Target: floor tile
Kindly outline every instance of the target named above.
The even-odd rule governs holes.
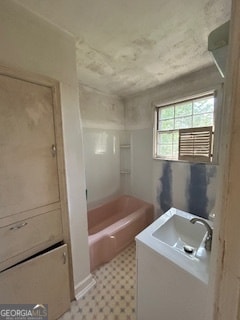
[[[136,320],[135,309],[135,292],[136,276],[135,253],[135,243],[133,243],[112,260],[108,263],[98,268],[93,274],[97,284],[90,290],[78,301],[74,301],[72,302],[70,311],[64,314],[59,320]]]

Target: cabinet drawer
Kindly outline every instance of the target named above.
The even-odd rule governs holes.
[[[1,303],[12,304],[48,304],[48,320],[56,320],[62,314],[70,307],[69,282],[68,257],[67,245],[63,245],[55,249],[49,251],[34,258],[28,260],[0,273],[0,299]]]
[[[46,213],[24,220],[15,223],[10,225],[6,226],[0,228],[0,237],[1,241],[0,252],[0,270],[20,261],[32,255],[40,250],[44,249],[57,242],[63,239],[62,231],[62,227],[61,214],[60,210],[55,210],[50,212]]]

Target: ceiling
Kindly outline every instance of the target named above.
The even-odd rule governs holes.
[[[207,39],[210,32],[220,25],[229,20],[231,0],[14,0],[23,6],[76,37],[78,79],[81,83],[101,91],[125,97],[158,85],[185,74],[213,64],[213,60],[207,49]]]

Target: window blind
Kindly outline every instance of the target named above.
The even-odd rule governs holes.
[[[212,156],[212,134],[213,136],[212,126],[207,127],[192,128],[184,129],[179,129],[179,160],[185,160],[195,162],[211,162]]]

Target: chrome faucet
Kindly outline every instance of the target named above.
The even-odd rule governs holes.
[[[204,220],[200,218],[193,218],[189,221],[193,224],[196,224],[194,223],[198,222],[202,224],[206,227],[207,231],[207,236],[205,242],[205,247],[207,251],[211,251],[212,240],[213,230],[208,223]]]

